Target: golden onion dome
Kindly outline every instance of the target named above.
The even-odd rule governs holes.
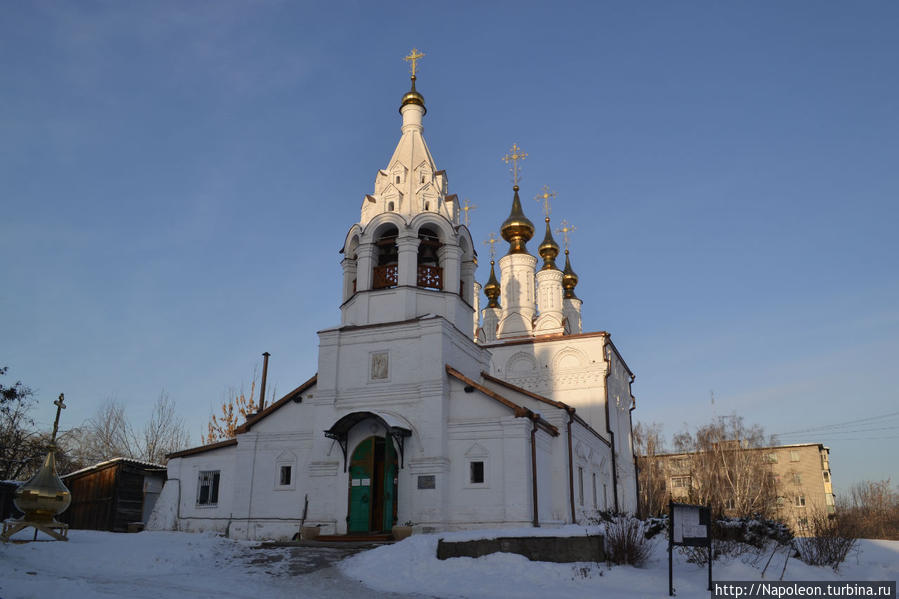
[[[541,270],[553,269],[557,269],[554,260],[559,255],[560,248],[553,238],[550,226],[550,218],[545,216],[546,228],[545,238],[538,248],[539,255],[545,260]]]
[[[525,243],[533,237],[534,231],[534,225],[524,214],[521,205],[518,193],[519,189],[518,185],[513,186],[514,194],[512,208],[509,216],[503,223],[501,227],[501,235],[510,245],[509,254],[520,253],[527,253]]]
[[[400,109],[401,114],[403,107],[409,104],[415,104],[421,106],[423,110],[423,114],[426,114],[427,110],[425,106],[425,101],[422,95],[416,90],[415,86],[416,76],[412,74],[411,79],[411,89],[403,97],[401,103]]]
[[[565,266],[563,272],[562,284],[564,291],[563,298],[568,299],[578,299],[574,292],[575,287],[578,283],[578,277],[571,267],[569,256],[569,252],[566,248],[565,253]]]
[[[487,307],[488,308],[501,308],[498,301],[501,291],[500,285],[496,278],[494,268],[494,260],[490,261],[491,266],[490,275],[487,282],[484,287],[484,292],[489,301]]]
[[[50,523],[54,521],[54,517],[67,509],[71,502],[71,494],[59,477],[56,471],[55,448],[52,444],[41,467],[35,475],[14,492],[14,503],[17,508],[24,513],[24,519],[31,522],[44,523]]]

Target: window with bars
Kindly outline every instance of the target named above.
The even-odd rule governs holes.
[[[220,471],[199,471],[198,484],[197,505],[217,505],[218,501],[220,477]]]

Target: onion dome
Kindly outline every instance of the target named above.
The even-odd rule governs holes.
[[[509,216],[503,223],[501,227],[501,235],[510,245],[509,254],[520,253],[527,253],[525,243],[533,237],[534,231],[534,225],[524,214],[521,205],[518,193],[519,189],[518,184],[513,186],[514,194],[512,208]]]
[[[402,99],[400,109],[399,108],[401,114],[403,107],[409,104],[415,104],[421,106],[423,110],[423,115],[427,112],[423,96],[417,91],[415,86],[416,76],[412,74],[411,79],[411,90],[405,94]]]
[[[501,308],[498,301],[501,291],[500,285],[496,278],[494,268],[494,261],[491,259],[491,269],[489,278],[483,289],[485,294],[488,298],[489,302],[488,303],[487,308]]]
[[[562,286],[564,290],[563,297],[565,299],[578,299],[573,291],[578,283],[578,277],[571,267],[569,256],[569,252],[566,248],[565,253],[565,266],[563,272]]]
[[[14,492],[14,503],[17,508],[24,513],[24,520],[39,523],[54,523],[54,517],[67,509],[71,502],[71,494],[59,477],[56,471],[55,448],[52,444],[50,449],[41,467],[35,475]]]
[[[553,269],[557,269],[554,260],[559,255],[560,248],[553,238],[550,226],[550,218],[545,216],[546,228],[545,238],[538,248],[539,255],[545,260],[541,270]]]

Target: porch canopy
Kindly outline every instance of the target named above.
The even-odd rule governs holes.
[[[400,458],[400,468],[403,468],[405,438],[411,436],[412,432],[408,425],[395,416],[388,414],[364,411],[366,412],[355,412],[345,415],[332,425],[330,429],[323,432],[326,437],[336,440],[340,446],[344,459],[344,473],[347,469],[348,451],[347,447],[349,430],[364,420],[372,419],[383,425],[390,436],[396,443]]]

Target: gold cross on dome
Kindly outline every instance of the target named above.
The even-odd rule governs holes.
[[[490,251],[490,257],[491,261],[494,261],[495,255],[495,244],[500,240],[496,237],[496,233],[490,233],[490,237],[483,243],[490,246],[489,253]]]
[[[404,60],[411,63],[411,73],[412,77],[416,76],[417,65],[416,62],[420,59],[426,55],[415,48],[413,48],[409,55],[404,57]]]
[[[477,206],[470,204],[470,200],[466,198],[464,200],[462,208],[464,224],[468,227],[470,224],[470,211],[477,209]]]
[[[534,199],[539,202],[543,202],[544,215],[549,218],[551,211],[551,202],[555,200],[557,193],[551,190],[548,186],[544,185],[541,192],[537,194]]]
[[[571,225],[564,219],[560,222],[561,226],[555,231],[563,235],[565,250],[568,251],[569,243],[569,235],[572,231],[577,230],[575,226]]]
[[[519,162],[527,158],[528,154],[515,144],[513,142],[513,145],[505,156],[501,159],[507,164],[511,163],[510,171],[513,176],[513,184],[517,186],[518,184],[520,172]]]
[[[64,394],[61,393],[56,401],[52,403],[57,406],[57,411],[52,432],[51,439],[51,445],[54,445],[58,429],[58,427],[61,410],[66,408],[64,401]]]

